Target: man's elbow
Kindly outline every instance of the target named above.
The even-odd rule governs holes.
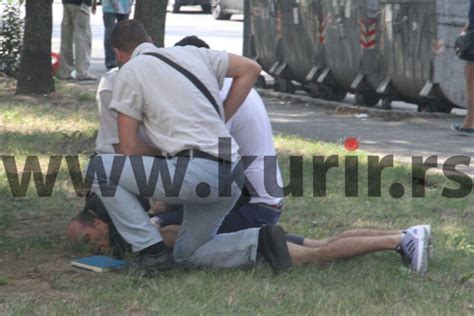
[[[128,155],[128,156],[136,154],[135,153],[135,146],[120,143],[115,145],[114,146],[115,150],[117,154]]]
[[[256,62],[252,60],[249,64],[249,67],[248,72],[252,74],[255,78],[259,78],[258,77],[262,71],[262,67]]]

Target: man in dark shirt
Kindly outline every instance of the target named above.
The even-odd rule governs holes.
[[[62,0],[63,6],[63,18],[61,28],[61,47],[60,51],[61,59],[58,75],[59,79],[73,79],[72,73],[75,69],[75,79],[80,80],[90,80],[95,78],[90,76],[89,71],[91,55],[92,37],[90,25],[91,0]]]
[[[461,124],[453,124],[452,129],[464,135],[470,136],[474,136],[474,63],[470,62],[467,62],[465,68],[466,91],[467,97],[467,114],[463,123]],[[474,31],[474,0],[470,0],[469,20],[468,22],[462,31],[461,34]]]

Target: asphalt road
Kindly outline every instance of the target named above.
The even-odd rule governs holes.
[[[412,163],[412,157],[420,156],[426,158],[433,155],[437,156],[440,169],[449,158],[456,156],[464,156],[472,158],[470,168],[459,167],[459,169],[474,177],[474,137],[460,136],[450,130],[450,124],[459,120],[453,117],[445,118],[434,118],[414,117],[396,121],[392,121],[381,118],[366,117],[358,117],[354,114],[335,114],[338,112],[303,102],[282,101],[277,98],[265,98],[267,109],[271,118],[274,131],[278,133],[297,135],[306,138],[328,142],[342,144],[347,137],[354,137],[359,139],[361,150],[382,156],[393,155],[395,160],[408,163]]]

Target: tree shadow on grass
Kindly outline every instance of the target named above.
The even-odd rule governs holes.
[[[0,154],[5,155],[72,155],[93,154],[93,149],[95,146],[95,141],[96,133],[92,134],[84,134],[80,131],[73,132],[59,131],[55,131],[53,132],[37,132],[25,134],[18,132],[4,132],[2,135],[2,147],[0,150]]]

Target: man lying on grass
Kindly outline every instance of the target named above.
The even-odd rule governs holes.
[[[301,238],[301,245],[291,241],[286,241],[292,265],[297,267],[312,264],[322,264],[380,251],[396,251],[401,254],[403,261],[410,266],[411,270],[423,275],[428,270],[428,259],[431,249],[431,227],[427,225],[417,225],[404,230],[352,229],[324,239],[318,240],[306,238]],[[70,221],[67,232],[69,240],[75,244],[82,244],[87,243],[91,250],[107,254],[113,254],[120,257],[131,251],[131,247],[123,240],[117,232],[104,207],[97,196],[93,196],[84,210]],[[173,247],[180,226],[172,225],[162,227],[159,223],[157,227],[167,247]],[[287,240],[298,240],[298,238],[287,238]],[[159,212],[155,217],[160,217]],[[232,225],[231,220],[227,221]]]
[[[277,224],[283,204],[283,199],[269,194],[264,186],[263,156],[275,156],[271,124],[263,102],[256,91],[252,90],[238,110],[226,125],[231,135],[239,146],[239,155],[257,157],[244,172],[248,180],[247,185],[252,193],[249,200],[244,198],[232,209],[223,222],[218,233],[230,233],[249,228]],[[429,226],[415,226],[404,231],[353,230],[322,240],[313,240],[289,234],[285,234],[291,262],[286,264],[298,266],[313,263],[322,263],[338,259],[342,259],[382,250],[398,250],[411,265],[414,272],[425,273],[427,268],[427,252],[431,231]],[[85,241],[98,250],[104,251],[111,248],[117,254],[128,248],[125,241],[119,235],[100,200],[97,196],[92,195],[88,200],[85,210],[70,222],[68,230],[68,237],[75,242]],[[116,129],[117,113],[110,109],[113,87],[118,70],[115,69],[104,75],[100,83],[98,93],[98,100],[101,117],[101,122],[96,149],[97,153],[115,153],[118,137]],[[157,225],[167,247],[173,247],[182,221],[182,208],[178,206],[159,213],[152,219]],[[176,44],[181,46],[190,45],[208,48],[207,44],[196,37],[188,37]],[[226,79],[224,87],[221,92],[222,99],[226,99],[232,80]],[[280,171],[277,165],[274,187],[281,188],[282,183]],[[282,195],[280,190],[278,196]]]

